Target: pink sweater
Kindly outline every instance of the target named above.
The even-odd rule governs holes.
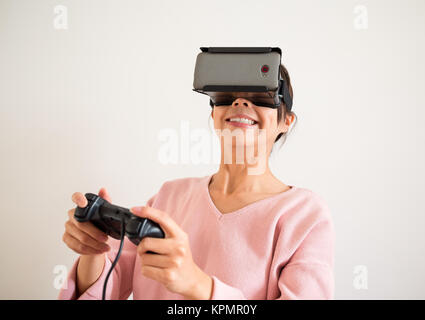
[[[334,262],[334,233],[332,220],[328,207],[322,198],[308,189],[293,186],[288,191],[257,201],[231,213],[221,214],[214,204],[209,194],[208,185],[212,175],[203,177],[177,179],[165,182],[157,193],[147,201],[147,205],[167,212],[188,235],[194,262],[213,279],[212,299],[268,299],[332,299],[334,290],[333,266]],[[170,292],[161,284],[142,275],[140,271],[140,259],[136,252],[136,246],[126,239],[121,257],[109,279],[106,299],[127,299],[133,291],[133,299],[184,299],[181,295]],[[104,269],[98,280],[77,299],[101,299],[104,280],[114,258],[119,245],[119,240],[110,239],[111,250],[107,255]],[[61,289],[58,299],[76,299],[76,275],[77,259],[69,273],[65,289]]]

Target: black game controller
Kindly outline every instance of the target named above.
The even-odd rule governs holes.
[[[77,206],[74,215],[75,219],[80,222],[85,222],[89,221],[94,224],[97,228],[104,232],[108,235],[116,239],[121,239],[121,224],[124,223],[125,229],[125,236],[137,246],[144,237],[164,238],[165,236],[164,232],[158,224],[149,219],[136,216],[131,213],[129,209],[117,206],[110,203],[106,200],[93,193],[86,193],[85,196],[88,201],[88,205],[83,208]]]

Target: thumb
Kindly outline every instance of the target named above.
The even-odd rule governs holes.
[[[102,198],[109,202],[112,202],[111,198],[105,188],[101,188],[99,191],[98,195]]]

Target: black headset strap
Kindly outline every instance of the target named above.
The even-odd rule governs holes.
[[[287,111],[291,111],[293,102],[291,97],[290,94],[288,86],[285,80],[284,79],[280,79],[280,83],[279,94],[283,99],[284,104],[285,103]]]

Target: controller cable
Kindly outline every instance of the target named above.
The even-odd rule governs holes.
[[[115,258],[111,266],[105,279],[103,287],[102,300],[105,300],[107,284],[109,278],[121,254],[124,242],[125,228],[125,222],[123,217],[122,217],[121,221],[121,225],[120,244],[119,249]]]

